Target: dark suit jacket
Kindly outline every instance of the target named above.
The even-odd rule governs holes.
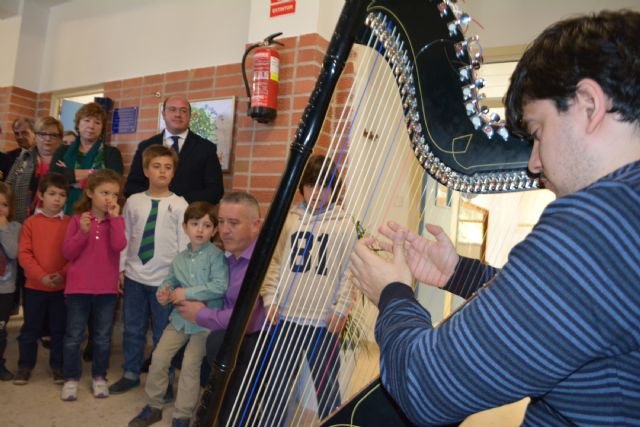
[[[190,203],[194,201],[206,201],[214,204],[218,203],[224,192],[221,166],[218,158],[216,145],[189,130],[185,141],[180,151],[178,166],[169,189],[176,194],[182,196]],[[152,144],[163,144],[163,138],[164,132],[139,143],[133,159],[125,187],[125,196],[146,191],[149,185],[143,171],[142,158],[143,151]]]
[[[0,170],[2,173],[1,181],[5,181],[6,180],[13,164],[17,158],[20,154],[22,149],[18,147],[15,149],[5,153],[0,153]]]

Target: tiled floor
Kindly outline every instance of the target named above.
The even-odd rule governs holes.
[[[17,386],[9,382],[0,382],[0,427],[74,427],[78,426],[105,427],[124,427],[141,409],[145,404],[145,394],[142,386],[123,394],[103,399],[96,399],[92,396],[90,386],[90,365],[85,362],[77,400],[73,402],[64,402],[60,400],[61,386],[53,384],[48,364],[48,351],[39,346],[38,362],[27,385]],[[491,427],[496,426],[507,427],[520,425],[527,402],[522,401],[515,404],[478,414],[469,418],[463,423],[464,427]],[[121,376],[122,352],[121,342],[122,332],[122,324],[116,321],[114,329],[111,359],[108,377],[109,383],[115,382]],[[18,352],[16,339],[23,319],[17,315],[10,319],[8,347],[5,356],[7,360],[7,368],[16,372]],[[162,421],[153,425],[159,427],[170,426],[173,408],[171,403],[164,408]],[[143,385],[146,374],[142,375]]]
[[[127,393],[103,399],[96,399],[91,395],[90,364],[85,362],[77,400],[73,402],[64,402],[60,400],[61,386],[53,384],[48,362],[48,351],[39,346],[38,361],[28,385],[19,386],[14,385],[10,382],[0,382],[0,425],[4,427],[74,427],[78,426],[105,427],[124,427],[141,409],[145,404],[144,387],[139,387]],[[110,367],[108,377],[109,383],[115,382],[121,375],[122,354],[121,341],[122,331],[120,323],[116,323],[114,330]],[[16,338],[22,323],[21,317],[13,316],[9,323],[9,339],[6,353],[7,367],[15,373],[17,366],[18,351]],[[161,427],[171,425],[172,404],[168,404],[164,409],[162,421],[154,425]]]

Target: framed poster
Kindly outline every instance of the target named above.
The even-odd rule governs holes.
[[[217,98],[206,100],[191,102],[191,117],[189,126],[190,130],[216,144],[217,148],[217,152],[223,173],[230,170],[230,157],[233,146],[232,140],[235,112],[235,97],[231,97]],[[162,104],[159,105],[159,130],[164,130],[165,124],[162,115]]]

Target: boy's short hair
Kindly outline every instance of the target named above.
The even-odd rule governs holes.
[[[317,184],[321,184],[325,188],[330,187],[333,194],[331,199],[336,200],[340,192],[342,185],[337,166],[332,159],[327,159],[322,155],[312,155],[308,161],[301,178],[298,187],[301,194],[303,194],[303,188],[307,185],[315,186]]]
[[[69,189],[69,185],[67,180],[65,176],[59,173],[49,173],[42,177],[38,185],[38,191],[41,193],[45,193],[49,187],[55,187],[64,190],[68,195]]]
[[[202,201],[196,201],[191,203],[190,204],[185,211],[184,218],[184,224],[187,224],[188,221],[193,219],[198,220],[202,218],[207,214],[216,228],[218,225],[217,211],[216,206],[208,202]]]
[[[169,157],[173,160],[174,171],[177,167],[178,161],[178,156],[176,152],[172,149],[163,145],[157,144],[153,144],[144,150],[142,154],[142,158],[143,168],[147,169],[154,158],[161,157]]]

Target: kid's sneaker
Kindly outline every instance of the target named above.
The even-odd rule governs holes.
[[[109,389],[106,380],[102,377],[97,377],[92,380],[92,386],[93,394],[95,398],[104,398],[109,397]]]
[[[62,388],[61,395],[61,400],[66,401],[75,401],[77,398],[78,382],[74,380],[66,380]]]

